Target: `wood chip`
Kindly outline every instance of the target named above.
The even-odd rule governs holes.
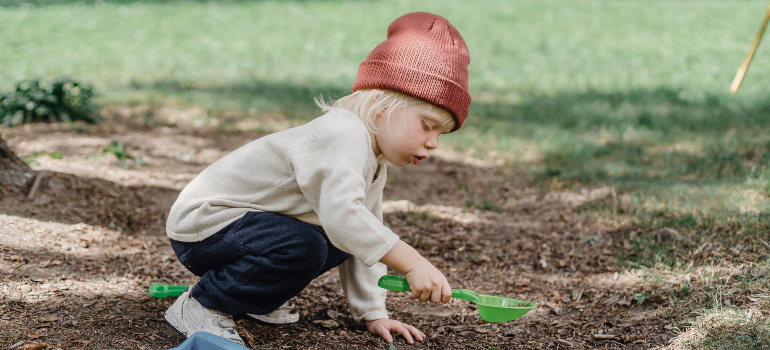
[[[610,306],[616,303],[620,300],[620,296],[616,295],[609,298],[602,303],[605,305]]]
[[[557,338],[556,342],[564,346],[573,347],[574,347],[574,344],[571,342],[561,339]]]
[[[333,328],[337,328],[341,325],[337,321],[329,319],[330,320],[317,320],[313,321],[313,323],[318,324],[323,327],[333,329]]]
[[[607,334],[592,334],[593,338],[599,340],[614,340],[616,336],[615,335]]]
[[[45,317],[40,317],[38,320],[38,322],[54,322],[60,320],[56,317],[52,316],[43,316]]]
[[[556,306],[552,308],[551,312],[553,315],[560,316],[563,314],[563,310],[561,307],[557,306]]]

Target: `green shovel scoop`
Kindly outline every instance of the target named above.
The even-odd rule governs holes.
[[[152,284],[149,288],[149,293],[152,297],[161,299],[168,297],[177,297],[181,295],[190,285],[171,285],[160,283],[157,284]]]
[[[537,306],[532,303],[516,299],[487,295],[481,295],[474,291],[466,289],[452,289],[452,297],[461,299],[475,303],[477,307],[481,319],[488,322],[504,322],[512,320],[522,316]],[[378,283],[379,287],[394,291],[412,291],[405,278],[391,275],[386,275],[381,277]]]

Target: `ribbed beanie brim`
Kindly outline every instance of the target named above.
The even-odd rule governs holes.
[[[453,114],[456,124],[452,131],[459,129],[467,117],[471,99],[468,89],[468,74],[467,67],[470,61],[466,44],[457,30],[444,17],[424,12],[416,12],[404,15],[397,19],[389,26],[387,39],[376,47],[360,65],[358,74],[352,90],[356,91],[366,89],[381,89],[399,92],[441,107]]]

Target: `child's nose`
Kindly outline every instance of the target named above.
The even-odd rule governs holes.
[[[425,144],[425,146],[428,150],[432,150],[437,148],[438,144],[438,139],[437,135],[436,137],[430,136],[432,137],[429,137]]]

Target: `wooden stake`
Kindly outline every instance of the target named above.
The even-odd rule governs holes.
[[[742,64],[737,72],[735,77],[731,85],[730,90],[732,94],[736,93],[744,77],[754,53],[760,41],[764,31],[767,24],[770,19],[770,5],[768,11],[765,18],[760,30],[757,35],[749,51]]]

